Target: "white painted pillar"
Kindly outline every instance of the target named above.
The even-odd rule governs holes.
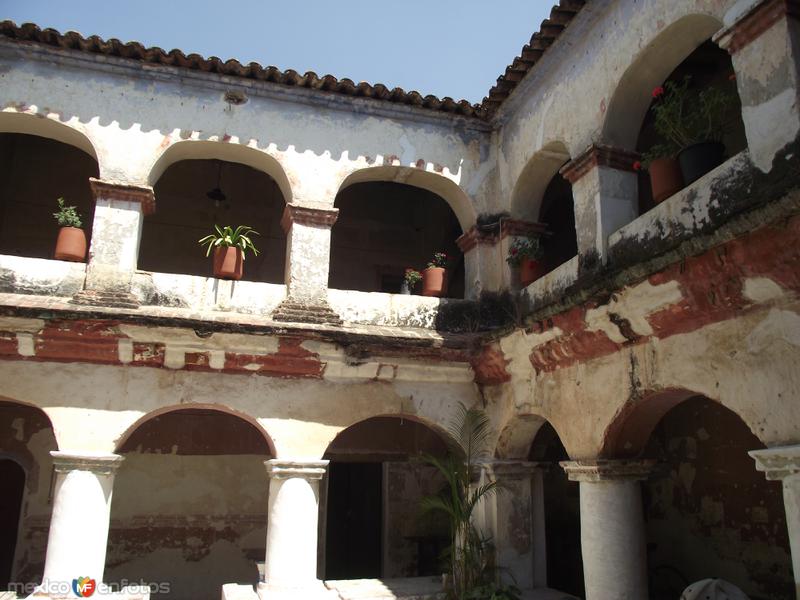
[[[136,270],[144,215],[149,214],[155,210],[155,200],[152,188],[111,183],[92,178],[90,184],[95,202],[95,209],[85,287],[72,301],[78,304],[138,308],[138,303],[131,293],[131,281]]]
[[[499,291],[502,287],[503,283],[496,237],[482,233],[477,227],[473,226],[455,241],[464,256],[465,268],[465,299],[478,300],[482,291]]]
[[[742,105],[742,114],[751,158],[756,166],[766,172],[770,170],[776,153],[795,140],[800,132],[800,107],[798,101],[800,86],[800,18],[795,1],[781,0],[739,0],[724,18],[725,28],[714,37],[715,41],[730,53],[737,78],[737,86]]]
[[[791,551],[796,593],[796,598],[800,599],[800,445],[780,447],[748,452],[755,461],[757,470],[764,472],[768,480],[782,481],[785,511]]]
[[[273,459],[264,462],[271,480],[269,490],[269,515],[265,567],[265,581],[258,584],[258,596],[264,600],[294,600],[330,597],[331,593],[317,577],[317,557],[319,485],[330,461],[297,461]]]
[[[648,598],[645,528],[640,486],[639,482],[648,476],[654,463],[646,460],[594,460],[590,461],[568,461],[560,463],[567,473],[570,480],[580,482],[580,503],[581,541],[586,595],[586,600],[642,600]]]
[[[504,582],[513,583],[523,591],[546,586],[546,553],[541,472],[538,463],[512,460],[497,460],[481,464],[486,479],[497,481],[500,489],[496,495],[488,497],[480,525],[486,535],[490,536],[494,545],[497,565],[503,570],[500,574]]]
[[[594,270],[607,262],[608,236],[638,217],[638,177],[633,166],[640,155],[621,149],[594,145],[563,167],[560,172],[572,184],[579,260],[579,273]]]
[[[287,247],[285,271],[285,279],[287,290],[287,297],[272,314],[274,320],[289,321],[340,324],[341,320],[328,305],[327,296],[331,241],[331,230],[338,217],[338,208],[314,207],[287,204],[281,222],[287,237]]]
[[[43,580],[43,587],[46,591],[48,582],[55,585],[70,584],[77,577],[88,577],[96,580],[99,586],[103,579],[108,535],[113,483],[116,470],[124,458],[115,454],[64,452],[53,451],[52,455],[56,477],[53,505]]]

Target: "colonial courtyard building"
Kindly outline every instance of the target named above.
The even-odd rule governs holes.
[[[416,456],[446,452],[448,428],[462,405],[484,408],[492,420],[491,456],[476,476],[508,487],[482,505],[477,523],[494,544],[502,575],[532,599],[677,600],[686,586],[709,577],[727,580],[755,600],[796,599],[800,563],[800,4],[795,0],[561,0],[480,104],[321,76],[3,22],[0,35],[0,589],[50,596],[80,576],[111,584],[146,582],[152,598],[196,599],[433,598],[443,585],[437,557],[448,541],[441,520],[419,517],[420,499],[442,483]],[[637,171],[642,155],[662,141],[655,106],[687,81],[693,91],[724,91],[731,115],[720,137],[725,155],[666,191],[656,189],[656,167]],[[211,261],[197,242],[216,225],[253,226],[260,255],[248,254],[241,281],[211,277]],[[61,196],[82,215],[90,247],[85,262],[54,260],[56,199]],[[436,251],[449,254],[446,295],[399,294],[406,267],[422,268]],[[528,284],[506,259],[528,239],[540,239],[546,273]],[[115,597],[146,597],[133,587]]]

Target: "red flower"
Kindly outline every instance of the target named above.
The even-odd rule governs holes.
[[[655,88],[654,89],[652,93],[653,98],[658,98],[662,96],[665,92],[665,90],[663,86],[659,86]]]
[[[639,161],[635,161],[632,166],[632,167],[635,171],[639,171],[642,170],[643,166],[641,162]]]
[[[511,248],[510,251],[512,255],[512,256],[516,256],[518,253],[519,252],[517,248]]]

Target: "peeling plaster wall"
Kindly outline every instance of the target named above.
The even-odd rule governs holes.
[[[688,584],[712,575],[731,582],[741,588],[753,600],[787,600],[794,597],[794,586],[781,483],[764,481],[762,474],[755,471],[747,451],[760,447],[758,440],[733,413],[706,399],[696,398],[687,401],[668,412],[654,432],[645,452],[646,456],[659,459],[657,472],[643,486],[648,537],[650,584],[665,584],[674,579],[676,571]],[[654,596],[652,600],[671,599],[678,596]]]
[[[434,542],[434,538],[439,538],[446,545],[449,534],[445,517],[440,513],[433,515],[421,516],[420,503],[423,497],[438,493],[445,484],[442,476],[432,467],[412,462],[386,462],[384,466],[385,530],[383,578],[416,577],[420,567],[417,539],[428,538],[427,544]]]
[[[266,539],[268,479],[264,464],[265,456],[243,455],[201,455],[147,454],[132,452],[126,454],[115,480],[105,580],[112,582],[127,579],[132,581],[167,582],[171,586],[169,594],[153,594],[153,598],[176,598],[180,600],[217,599],[222,583],[256,584],[258,579],[257,561],[263,561]]]

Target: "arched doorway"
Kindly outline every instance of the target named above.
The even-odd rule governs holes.
[[[170,589],[161,589],[151,597],[205,599],[216,600],[224,583],[256,584],[258,580],[257,563],[264,561],[266,539],[268,482],[264,461],[274,456],[271,441],[253,420],[213,406],[174,409],[139,421],[124,438],[117,451],[126,458],[116,476],[112,503],[106,578],[110,582],[123,580],[166,583]]]
[[[567,148],[562,142],[553,142],[546,145],[532,156],[521,173],[512,193],[512,217],[526,221],[541,223],[546,229],[540,239],[544,255],[543,258],[546,271],[551,271],[577,255],[577,234],[575,225],[574,202],[571,184],[558,172],[571,159]]]
[[[3,131],[0,135],[0,254],[52,259],[59,227],[52,214],[57,210],[57,199],[63,197],[67,205],[76,206],[88,239],[90,239],[94,212],[94,203],[89,184],[89,177],[98,177],[99,173],[96,159],[74,145],[37,135]],[[1,131],[5,120],[0,120]]]
[[[277,182],[266,173],[244,164],[214,159],[190,159],[171,164],[160,177],[154,187],[157,211],[145,217],[138,263],[141,270],[211,277],[211,259],[206,257],[206,251],[197,244],[198,240],[213,231],[214,225],[227,226],[248,225],[260,233],[252,238],[259,251],[258,257],[247,252],[245,264],[244,280],[283,284],[286,247],[286,238],[280,224],[285,202]]]
[[[448,532],[445,524],[432,519],[421,519],[419,513],[420,502],[423,497],[437,492],[444,482],[434,469],[418,460],[422,453],[443,456],[447,451],[446,444],[438,433],[429,427],[411,419],[393,416],[372,418],[354,425],[341,432],[329,446],[325,458],[331,460],[322,493],[320,527],[320,577],[327,580],[408,577],[441,573],[439,555],[448,543]]]
[[[13,460],[7,459],[0,459],[0,479],[3,483],[3,492],[0,496],[0,538],[0,590],[7,590],[9,583],[13,582],[12,573],[17,542],[21,511],[25,488],[25,473],[21,466]]]
[[[794,584],[782,493],[780,482],[766,481],[761,473],[757,472],[748,451],[765,448],[740,417],[720,404],[701,396],[694,396],[676,405],[663,415],[650,436],[643,453],[644,457],[657,459],[659,465],[653,475],[642,485],[648,547],[648,564],[651,600],[673,600],[689,584],[708,577],[724,578],[739,587],[753,600],[788,600],[794,597]]]
[[[371,181],[352,184],[340,191],[334,204],[339,210],[339,216],[332,230],[329,288],[370,292],[399,293],[406,267],[422,271],[435,252],[445,252],[450,258],[448,269],[448,297],[464,298],[464,259],[455,242],[462,232],[458,219],[448,203],[439,195],[421,187],[390,181]]]
[[[556,431],[549,422],[545,422],[538,431],[531,445],[528,459],[541,465],[544,471],[542,479],[544,506],[547,573],[547,584],[549,588],[581,597],[585,596],[581,550],[579,485],[569,480],[566,473],[558,464],[562,461],[568,461],[569,457]]]
[[[52,459],[50,452],[58,449],[52,425],[46,414],[40,409],[10,401],[0,400],[0,487],[3,491],[0,503],[0,590],[5,590],[8,583],[30,584],[40,582],[43,573],[51,512]]]

